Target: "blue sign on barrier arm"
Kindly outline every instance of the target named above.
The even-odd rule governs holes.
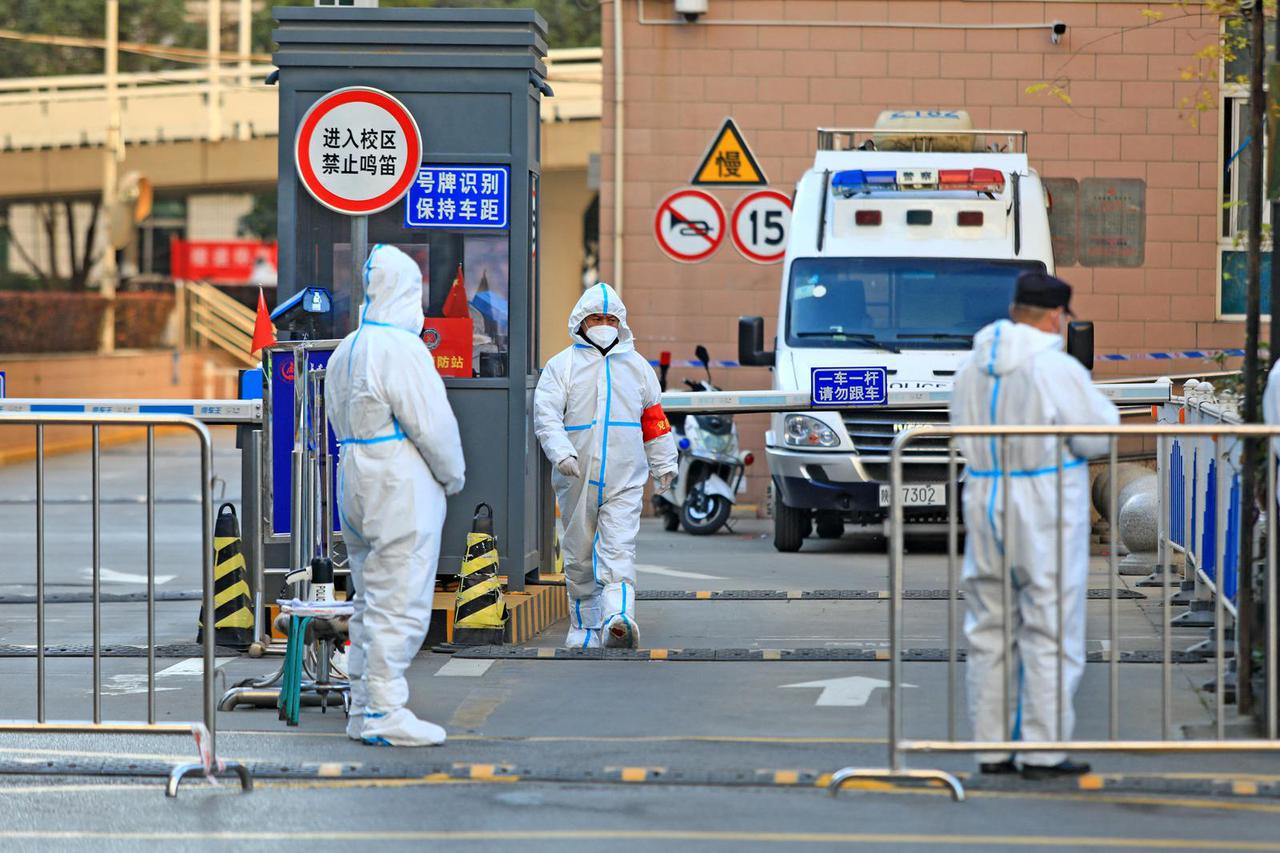
[[[509,228],[509,166],[421,166],[405,197],[405,226],[409,228],[430,228],[501,230]]]
[[[888,398],[887,371],[884,367],[852,367],[848,368],[811,368],[811,402],[814,407],[845,407],[886,405]]]
[[[272,514],[271,534],[285,536],[291,533],[292,468],[291,463],[291,451],[293,446],[294,402],[293,352],[289,350],[278,350],[271,353],[271,387],[272,391],[271,424],[267,427],[271,430]],[[329,452],[335,459],[335,475],[331,481],[331,494],[335,496],[333,503],[333,530],[341,530],[337,496],[336,460],[338,455],[338,447],[334,433],[329,429]],[[317,369],[326,367],[332,351],[313,349],[308,352],[308,368]]]

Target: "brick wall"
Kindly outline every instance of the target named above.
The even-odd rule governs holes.
[[[1077,312],[1096,323],[1098,352],[1240,346],[1242,324],[1215,322],[1218,193],[1217,112],[1203,113],[1194,124],[1182,101],[1195,97],[1199,84],[1182,80],[1195,51],[1215,39],[1217,20],[1157,3],[942,0],[867,3],[860,0],[713,0],[703,24],[664,26],[639,24],[637,0],[604,5],[604,119],[601,192],[602,276],[613,271],[613,10],[625,14],[624,298],[643,353],[672,349],[677,358],[690,358],[695,343],[706,343],[715,358],[736,358],[736,317],[763,314],[772,337],[782,265],[759,266],[742,259],[727,241],[707,262],[686,267],[666,259],[651,236],[655,205],[667,193],[686,184],[724,117],[733,115],[773,186],[788,192],[812,160],[816,126],[868,126],[883,109],[967,109],[977,127],[1027,129],[1032,163],[1045,177],[1135,177],[1147,180],[1147,240],[1144,267],[1137,269],[1062,267],[1059,272],[1078,289]],[[973,29],[794,26],[716,26],[721,19],[971,24]],[[1047,30],[983,29],[983,25],[1056,21],[1069,25],[1061,44],[1052,45]],[[722,385],[764,388],[763,370],[720,371]],[[1069,106],[1050,94],[1027,94],[1028,85],[1052,81],[1070,94]],[[671,7],[665,0],[647,0],[644,13],[651,19],[668,19]],[[727,210],[747,191],[713,190]],[[1166,19],[1145,27],[1143,8],[1164,9]],[[766,470],[761,463],[751,494],[759,499]],[[1202,364],[1160,364],[1161,370],[1203,369]],[[757,427],[743,441],[761,449],[763,440]],[[1137,362],[1133,373],[1155,371],[1154,365]]]

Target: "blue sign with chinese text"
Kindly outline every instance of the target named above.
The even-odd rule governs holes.
[[[887,401],[887,370],[882,367],[859,367],[855,368],[813,368],[811,374],[811,402],[816,407],[841,407],[885,405]]]
[[[292,350],[273,350],[270,357],[271,375],[271,424],[267,427],[271,430],[272,510],[272,535],[287,535],[291,533],[292,511],[292,458],[294,423],[294,358]],[[308,369],[325,369],[332,350],[312,349],[308,353]],[[336,459],[340,450],[331,426],[329,436],[329,454],[335,457],[334,473],[330,485],[330,495],[337,495]],[[341,531],[338,500],[333,500],[333,530]]]
[[[406,196],[405,226],[411,228],[435,228],[498,230],[509,228],[509,168],[505,166],[421,166]]]

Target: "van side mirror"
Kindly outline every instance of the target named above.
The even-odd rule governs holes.
[[[777,353],[764,350],[764,321],[762,317],[739,317],[738,354],[738,362],[744,366],[774,366]]]
[[[1068,324],[1066,345],[1067,353],[1075,358],[1088,370],[1092,371],[1094,364],[1094,324],[1090,321],[1073,321]]]

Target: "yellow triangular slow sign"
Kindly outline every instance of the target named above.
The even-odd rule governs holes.
[[[697,185],[727,185],[736,186],[767,185],[768,181],[732,118],[727,117],[695,172],[691,183]]]

